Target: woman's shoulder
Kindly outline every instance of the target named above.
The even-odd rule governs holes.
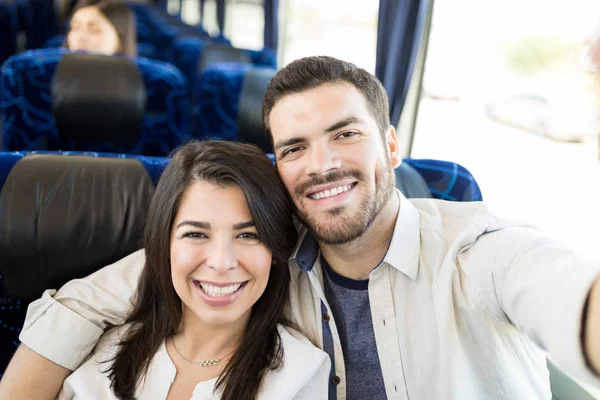
[[[329,363],[329,356],[323,351],[312,343],[303,335],[298,331],[292,328],[281,325],[279,325],[278,330],[280,334],[284,354],[282,370],[295,374],[306,375],[314,375],[325,363]]]
[[[279,324],[277,328],[280,335],[283,347],[287,350],[289,348],[291,352],[296,350],[303,351],[308,351],[317,355],[321,354],[326,356],[326,353],[321,350],[316,346],[304,335],[299,331],[293,328]]]
[[[268,372],[264,378],[259,398],[263,400],[286,399],[319,400],[327,398],[327,385],[330,367],[330,363],[328,355],[313,344],[298,331],[279,324],[278,329],[283,350],[283,365],[279,368]]]
[[[91,398],[116,399],[110,388],[111,382],[108,377],[107,372],[111,365],[110,361],[115,355],[118,347],[117,346],[125,336],[132,325],[129,324],[111,328],[103,334],[92,352],[79,368],[76,369],[65,381],[62,389],[57,398],[59,400],[77,398]]]

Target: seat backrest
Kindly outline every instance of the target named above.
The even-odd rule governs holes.
[[[452,201],[482,201],[482,196],[480,188],[472,174],[465,168],[458,163],[437,160],[405,158],[403,161],[407,163],[417,171],[425,181],[430,191],[433,198]]]
[[[409,163],[404,160],[395,170],[396,186],[403,194],[406,198],[432,198],[431,192],[424,178],[420,175],[418,171],[412,167]]]
[[[238,126],[238,136],[241,141],[250,142],[260,147],[264,152],[269,153],[273,152],[272,145],[263,128],[262,117],[262,103],[269,82],[275,75],[277,71],[273,68],[262,68],[254,67],[248,69],[244,76],[238,102],[237,124]]]
[[[227,63],[209,66],[202,74],[193,101],[197,109],[195,136],[202,137],[213,137],[248,141],[258,145],[265,151],[269,152],[271,147],[262,129],[262,121],[260,116],[263,98],[268,82],[276,72],[274,68],[238,63]]]
[[[182,36],[176,39],[173,45],[172,58],[173,63],[184,75],[192,88],[196,88],[203,70],[214,63],[233,62],[239,62],[267,66],[276,67],[276,53],[272,50],[267,48],[260,50],[245,50],[233,48],[229,42],[222,38],[208,38],[195,35],[193,36]],[[206,48],[209,55],[205,55]]]
[[[142,163],[135,159],[108,157],[69,156],[44,154],[23,156],[15,153],[10,158],[3,152],[0,157],[1,165],[14,164],[0,192],[0,261],[0,321],[2,332],[0,336],[0,377],[18,345],[18,337],[29,302],[40,296],[44,289],[58,288],[68,280],[84,276],[129,254],[142,246],[141,239],[146,213],[155,187]]]
[[[73,147],[85,149],[95,144],[100,146],[104,141],[114,145],[133,146],[138,142],[142,120],[145,112],[146,94],[144,83],[137,67],[129,58],[87,54],[67,54],[59,61],[51,84],[52,112],[58,131],[59,137]]]
[[[78,156],[44,155],[39,154],[25,156],[15,164],[0,192],[0,218],[3,222],[0,227],[0,269],[8,295],[14,300],[28,301],[39,297],[46,288],[58,288],[68,280],[86,275],[141,248],[141,239],[146,213],[154,188],[153,184],[142,163],[135,159]]]
[[[140,154],[158,156],[168,155],[173,148],[190,138],[190,102],[186,81],[179,71],[172,65],[140,57],[132,58],[143,79],[147,95],[145,112],[141,127],[139,141],[133,146],[124,146],[107,142],[91,145],[87,148],[76,148],[73,144],[62,142],[52,115],[52,98],[51,83],[58,63],[69,52],[64,49],[40,49],[26,52],[10,58],[4,65],[1,72],[0,85],[3,89],[0,95],[0,115],[3,119],[3,151],[12,151],[46,149],[51,150],[81,150]]]
[[[221,63],[237,62],[250,64],[252,60],[250,56],[246,50],[235,48],[227,44],[215,42],[207,42],[204,46],[198,64],[198,71],[201,72],[211,65]]]

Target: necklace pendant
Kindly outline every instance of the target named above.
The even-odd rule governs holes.
[[[221,359],[218,359],[214,360],[207,360],[199,362],[196,362],[196,364],[200,367],[208,367],[216,365],[220,360]]]

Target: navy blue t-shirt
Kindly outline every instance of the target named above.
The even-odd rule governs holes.
[[[332,270],[322,256],[321,261],[324,271],[325,295],[330,306],[340,337],[344,357],[346,376],[347,400],[372,400],[387,399],[383,377],[377,350],[368,295],[368,280],[362,280],[358,281],[343,277]]]

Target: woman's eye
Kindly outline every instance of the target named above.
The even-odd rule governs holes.
[[[260,242],[260,239],[258,234],[253,232],[243,232],[238,235],[238,238],[243,239],[246,241],[252,242],[255,243]]]
[[[184,234],[183,237],[187,237],[195,239],[204,238],[207,236],[202,233],[198,232],[188,232]]]

